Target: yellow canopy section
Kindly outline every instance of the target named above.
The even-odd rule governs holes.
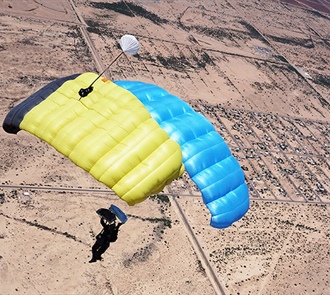
[[[80,99],[79,90],[88,87],[95,79],[97,75],[93,73],[85,73],[72,80],[68,81],[27,113],[21,123],[20,128],[29,132],[52,145],[58,151],[72,160],[75,164],[88,172],[101,182],[108,186],[121,198],[131,205],[141,202],[149,196],[162,191],[165,186],[183,173],[182,155],[180,146],[174,141],[170,139],[168,135],[150,115],[146,108],[133,94],[104,78],[98,79],[93,85],[94,90],[87,96]]]

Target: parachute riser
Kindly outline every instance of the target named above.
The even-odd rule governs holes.
[[[98,76],[89,86],[90,87],[85,88],[81,88],[78,93],[79,93],[80,97],[79,100],[80,102],[81,98],[85,97],[90,93],[93,91],[93,84],[109,69],[111,65],[112,65],[120,58],[123,53],[124,55],[124,51],[122,51],[117,57],[113,59],[111,63],[101,72]]]

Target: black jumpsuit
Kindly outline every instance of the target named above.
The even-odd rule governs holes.
[[[89,262],[94,262],[97,260],[101,260],[101,256],[108,248],[110,244],[110,242],[116,242],[119,229],[119,227],[123,224],[119,223],[117,226],[114,221],[114,223],[108,224],[102,219],[101,218],[101,223],[103,227],[103,229],[96,237],[96,241],[92,248],[92,252],[93,254],[92,258]]]

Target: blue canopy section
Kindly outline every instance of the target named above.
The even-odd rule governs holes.
[[[196,112],[186,103],[177,97],[168,93],[167,91],[155,85],[132,81],[114,81],[117,85],[128,90],[136,96],[147,108],[151,115],[168,134],[174,140],[180,144],[182,151],[185,168],[192,180],[196,183],[202,194],[203,200],[211,213],[212,217],[210,222],[213,227],[220,228],[226,228],[239,219],[246,213],[249,208],[249,203],[248,188],[244,178],[244,174],[238,162],[232,155],[227,145],[222,138],[216,131],[213,125],[201,114]]]
[[[125,213],[118,207],[112,204],[111,205],[109,209],[109,210],[115,214],[120,221],[124,224],[128,219]]]

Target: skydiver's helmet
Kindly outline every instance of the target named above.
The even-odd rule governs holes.
[[[111,214],[108,215],[107,218],[102,217],[106,223],[110,225],[111,224],[115,224],[116,222],[116,215],[114,213],[110,212]]]
[[[114,225],[116,221],[115,219],[113,220],[109,220],[102,217],[101,217],[106,225]]]
[[[114,223],[116,219],[116,215],[108,209],[102,208],[101,208],[96,211],[101,218],[107,223],[109,224]]]

